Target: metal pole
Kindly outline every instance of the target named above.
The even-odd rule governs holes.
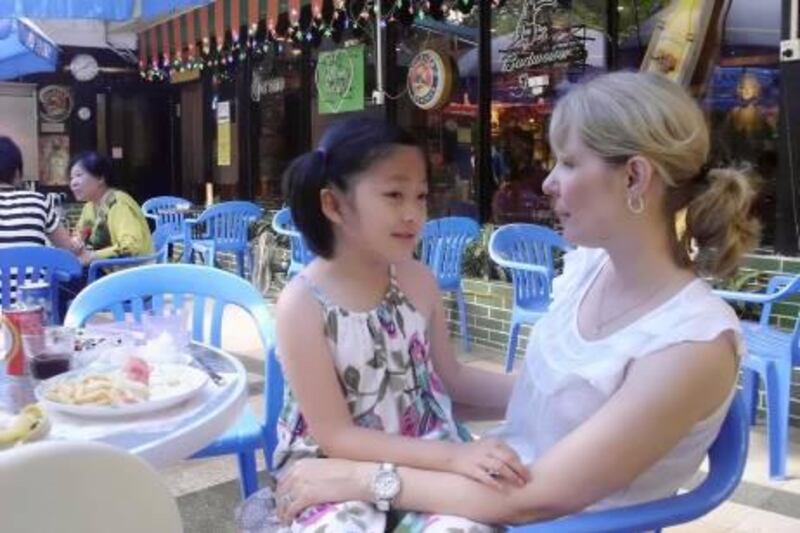
[[[492,19],[491,3],[487,1],[479,2],[479,36],[478,49],[479,63],[477,144],[476,149],[477,193],[481,223],[491,220],[491,211],[492,195],[494,191],[491,163],[491,114],[492,92],[492,35],[491,31]]]
[[[375,37],[375,47],[376,83],[376,87],[373,93],[373,103],[376,105],[383,105],[385,93],[384,86],[384,41],[383,43],[384,34],[382,22],[382,0],[375,0],[375,7],[376,26]]]

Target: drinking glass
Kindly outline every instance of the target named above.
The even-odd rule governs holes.
[[[71,365],[71,361],[75,346],[75,329],[61,326],[44,327],[42,334],[22,335],[23,348],[31,375],[36,380],[43,380],[68,371]]]

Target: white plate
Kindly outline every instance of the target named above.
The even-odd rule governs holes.
[[[90,374],[104,374],[118,372],[118,369],[101,371],[84,369],[68,372],[44,381],[35,388],[36,398],[45,405],[47,409],[81,416],[100,417],[117,417],[149,413],[170,407],[190,398],[196,394],[204,387],[208,380],[207,374],[199,369],[185,365],[163,363],[151,365],[150,384],[150,396],[147,401],[116,406],[80,405],[63,403],[50,400],[45,397],[45,393],[49,387],[67,380],[79,380]]]

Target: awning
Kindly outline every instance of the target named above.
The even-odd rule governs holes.
[[[214,0],[3,0],[0,4],[0,18],[22,17],[44,19],[68,19],[72,18],[87,19],[98,19],[112,21],[127,21],[133,18],[153,19],[168,14],[177,13],[183,10],[208,4]]]
[[[55,70],[58,57],[58,47],[26,21],[12,18],[0,19],[0,80],[12,79],[27,74],[38,72],[51,72]]]

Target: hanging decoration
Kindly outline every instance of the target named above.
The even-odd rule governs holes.
[[[155,82],[169,80],[174,73],[182,73],[188,70],[211,70],[215,83],[232,79],[238,66],[249,59],[259,61],[267,55],[279,52],[288,44],[309,44],[316,47],[326,38],[338,43],[347,30],[357,35],[371,34],[370,27],[376,23],[375,14],[376,0],[217,0],[150,28],[139,34],[140,72],[143,79]],[[380,25],[399,24],[408,26],[427,18],[457,20],[473,11],[478,5],[478,0],[382,0]],[[505,0],[490,0],[494,8],[505,4]]]

